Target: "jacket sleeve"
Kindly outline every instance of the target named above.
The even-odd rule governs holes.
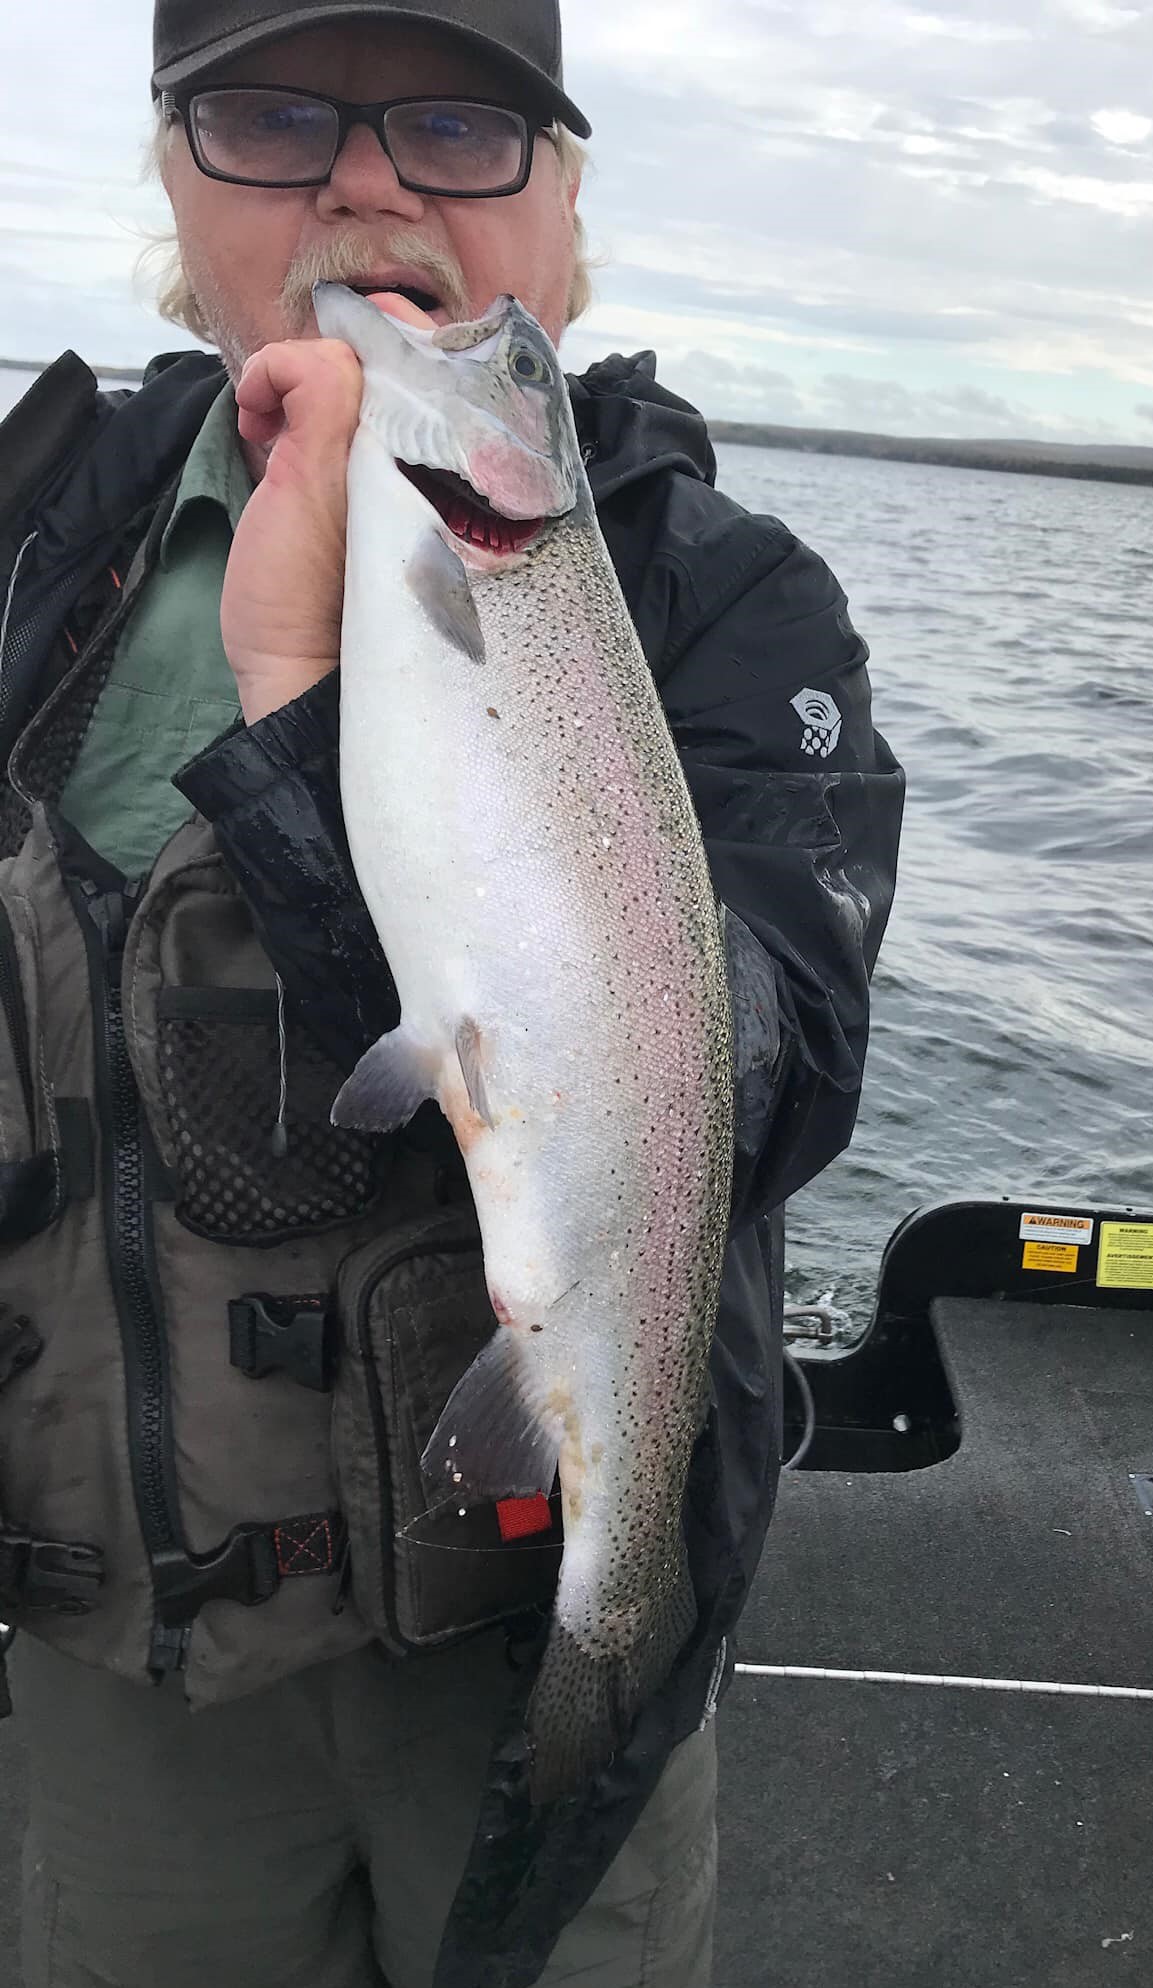
[[[695,558],[693,576],[721,570],[736,574],[725,597],[712,601],[683,575],[678,613],[672,616],[661,691],[700,820],[718,897],[748,928],[768,956],[776,989],[781,1048],[770,1080],[746,1101],[738,1150],[736,1217],[780,1204],[816,1175],[848,1143],[855,1119],[868,1035],[869,980],[892,903],[904,788],[903,774],[872,724],[867,648],[852,625],[844,594],[823,561],[774,520],[743,516],[724,527],[725,559]],[[744,555],[734,558],[733,531],[743,540]]]
[[[249,905],[263,943],[295,1013],[342,1070],[350,1071],[366,1048],[399,1021],[399,1007],[394,984],[354,874],[345,831],[339,791],[339,674],[335,671],[296,700],[247,728],[240,724],[179,771],[173,783],[214,827],[218,847]]]

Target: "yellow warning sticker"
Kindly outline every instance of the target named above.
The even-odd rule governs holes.
[[[1100,1288],[1153,1290],[1153,1223],[1102,1223],[1097,1282]]]
[[[1068,1273],[1077,1271],[1080,1253],[1079,1246],[1038,1242],[1027,1242],[1023,1254],[1023,1269]]]

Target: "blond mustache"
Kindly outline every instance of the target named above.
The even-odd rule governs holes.
[[[367,279],[384,263],[398,262],[429,279],[428,288],[439,295],[452,320],[466,320],[471,310],[463,273],[456,259],[418,228],[395,228],[383,243],[367,243],[361,235],[348,231],[302,251],[291,263],[280,293],[287,322],[298,332],[303,331],[312,308],[312,288],[318,282],[357,284]]]

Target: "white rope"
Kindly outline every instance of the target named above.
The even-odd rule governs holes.
[[[1153,1688],[1049,1682],[1017,1679],[995,1679],[868,1670],[847,1670],[787,1665],[765,1665],[737,1663],[735,1669],[738,1675],[757,1677],[943,1688],[969,1691],[1153,1701]]]
[[[2,618],[0,618],[0,677],[3,672],[5,652],[10,615],[20,569],[25,555],[37,537],[37,531],[33,530],[26,538],[18,551],[8,586]]]
[[[272,1135],[271,1146],[274,1157],[281,1159],[287,1155],[288,1141],[286,1120],[287,1106],[287,1041],[285,1017],[285,992],[283,979],[276,973],[279,1070],[279,1092],[277,1116]]]

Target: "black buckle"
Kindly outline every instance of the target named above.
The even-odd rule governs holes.
[[[337,1512],[301,1515],[273,1523],[237,1525],[215,1553],[196,1557],[174,1548],[152,1557],[153,1579],[158,1614],[166,1625],[191,1622],[208,1601],[228,1600],[249,1608],[270,1601],[284,1579],[302,1575],[334,1573],[339,1568],[345,1540],[345,1523]]]
[[[312,1391],[331,1392],[334,1383],[336,1362],[336,1333],[327,1298],[278,1297],[256,1292],[228,1302],[231,1363],[251,1379],[262,1379],[273,1373],[282,1373]]]
[[[280,1576],[270,1527],[254,1524],[237,1526],[216,1553],[195,1557],[175,1548],[152,1556],[154,1590],[159,1614],[167,1624],[191,1622],[208,1600],[230,1600],[245,1606],[256,1606],[270,1599],[279,1586]]]
[[[0,1604],[21,1612],[40,1612],[73,1615],[87,1614],[97,1599],[104,1576],[104,1550],[91,1545],[38,1538],[7,1526],[0,1528]]]

